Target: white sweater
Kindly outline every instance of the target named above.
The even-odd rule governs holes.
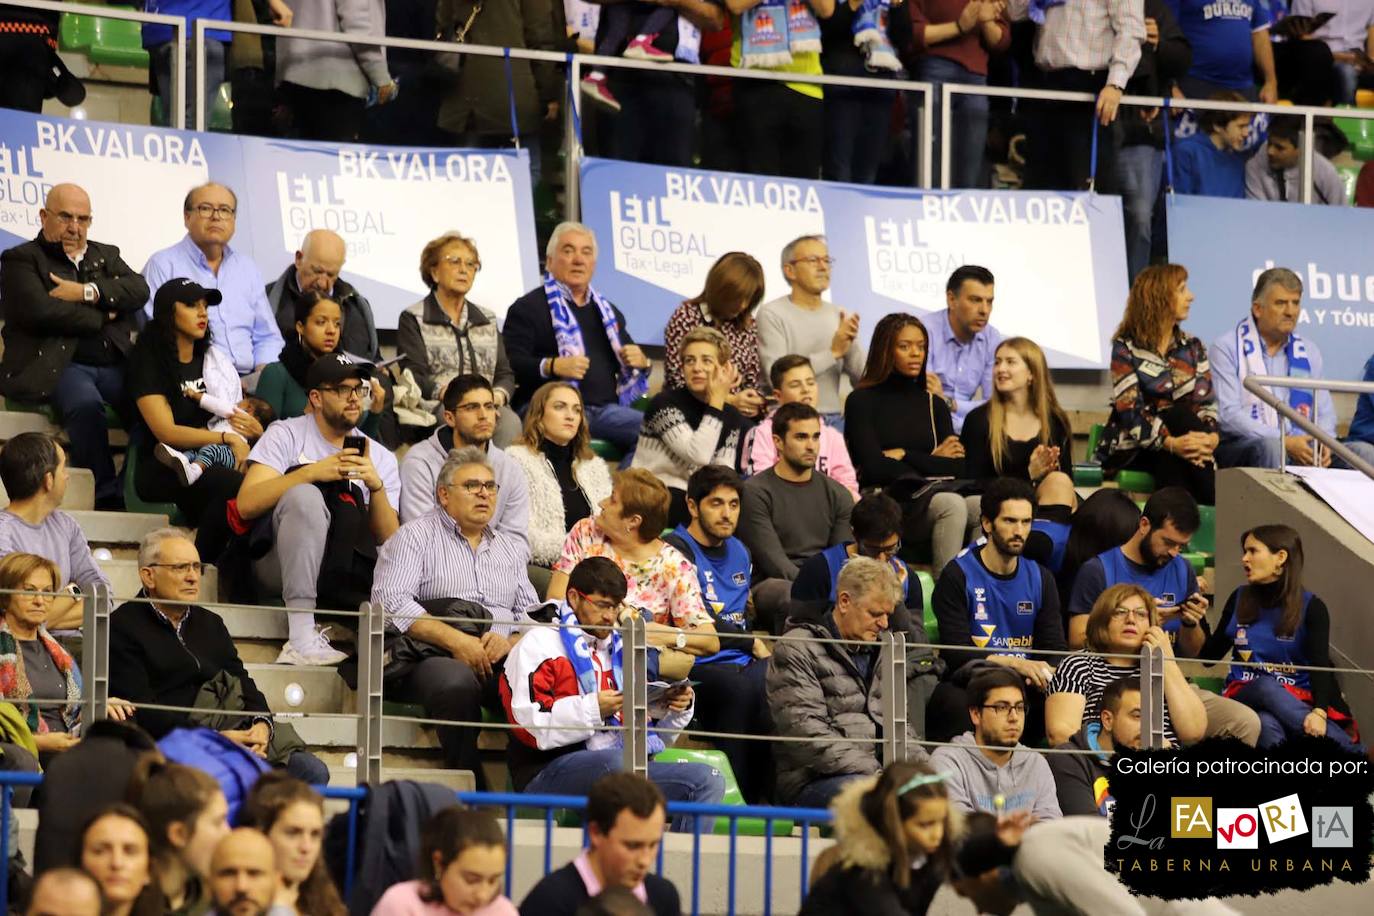
[[[532,564],[550,568],[559,558],[567,534],[563,496],[553,466],[543,454],[522,444],[514,444],[505,449],[505,455],[523,471],[528,485],[529,507],[528,537]],[[594,514],[599,503],[611,495],[612,485],[609,467],[600,457],[573,462],[573,475]]]

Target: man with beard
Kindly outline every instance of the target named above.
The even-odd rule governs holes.
[[[947,786],[951,805],[964,813],[987,812],[999,815],[1028,811],[1036,821],[1062,817],[1052,773],[1043,756],[1020,743],[1026,721],[1028,697],[1021,676],[1011,668],[989,666],[978,673],[967,683],[968,715],[974,728],[955,738],[953,746],[938,747],[932,756],[932,767],[949,775]]]
[[[213,916],[265,916],[286,911],[272,906],[278,884],[278,873],[272,844],[261,832],[248,828],[239,828],[232,831],[219,842],[212,855],[209,885],[214,902]]]
[[[381,361],[381,355],[375,321],[370,303],[356,288],[339,277],[348,253],[346,243],[339,235],[327,229],[313,229],[303,238],[292,265],[288,266],[278,278],[265,289],[268,302],[276,317],[278,327],[284,338],[291,339],[296,333],[296,303],[309,292],[338,302],[343,320],[338,349],[370,361]]]
[[[1137,530],[1125,544],[1108,550],[1087,561],[1079,570],[1069,601],[1069,645],[1081,649],[1085,643],[1088,617],[1099,595],[1111,585],[1131,582],[1144,588],[1155,598],[1161,627],[1169,637],[1179,658],[1196,658],[1210,632],[1206,618],[1209,602],[1203,595],[1193,567],[1181,554],[1200,525],[1199,508],[1190,493],[1182,487],[1167,487],[1153,493],[1145,505]],[[1206,737],[1231,736],[1254,746],[1260,735],[1259,717],[1248,706],[1194,686],[1207,711]]]
[[[499,412],[492,383],[481,375],[465,374],[452,378],[442,395],[444,426],[407,452],[401,464],[402,496],[400,506],[401,521],[409,523],[436,508],[436,482],[440,470],[452,450],[473,446],[486,453],[499,487],[491,525],[495,530],[511,535],[527,545],[529,518],[528,484],[524,473],[502,450],[491,444]]]
[[[1025,732],[1032,745],[1043,737],[1043,694],[1053,675],[1052,656],[1048,660],[1031,658],[1031,650],[1066,650],[1054,576],[1036,561],[1022,556],[1034,517],[1035,495],[1027,481],[1001,477],[990,484],[980,501],[980,516],[986,543],[968,548],[944,568],[933,594],[933,609],[939,625],[939,644],[971,648],[941,650],[947,664],[946,678],[934,691],[927,712],[927,737],[941,742],[965,730],[969,680],[991,665],[1010,669],[1030,688]]]
[[[1118,748],[1140,749],[1142,745],[1140,677],[1120,677],[1106,687],[1101,697],[1098,721],[1088,723],[1068,741],[1056,747],[1061,750],[1092,751],[1093,755],[1078,753],[1049,755],[1047,761],[1055,782],[1059,805],[1064,816],[1095,815],[1110,818],[1114,803],[1110,791],[1111,759]]]
[[[255,574],[268,592],[278,589],[289,612],[289,639],[278,658],[278,664],[332,665],[347,657],[329,645],[327,631],[316,628],[314,617],[321,580],[346,576],[358,561],[357,552],[373,550],[397,531],[401,482],[394,454],[358,430],[364,387],[374,371],[373,365],[353,362],[344,354],[330,354],[316,359],[307,370],[306,381],[311,413],[273,423],[249,453],[245,477],[237,498],[238,513],[245,522],[270,515],[273,548],[255,562]],[[335,549],[329,552],[330,568],[322,572],[331,538]],[[345,446],[346,439],[362,442],[363,450]]]

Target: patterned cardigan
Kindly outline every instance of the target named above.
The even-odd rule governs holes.
[[[402,357],[401,368],[411,370],[426,399],[439,399],[449,382],[459,374],[475,373],[484,377],[505,394],[504,401],[509,403],[514,392],[515,379],[494,314],[470,301],[464,305],[462,326],[454,325],[431,292],[427,297],[404,310],[398,319],[397,340],[398,350]]]
[[[1120,466],[1130,459],[1128,452],[1138,449],[1160,450],[1168,433],[1161,416],[1175,406],[1182,406],[1196,415],[1209,431],[1217,428],[1218,415],[1206,347],[1198,338],[1187,335],[1176,329],[1173,342],[1165,356],[1127,339],[1114,338],[1111,359],[1112,387],[1112,412],[1098,446],[1097,456],[1102,462]]]

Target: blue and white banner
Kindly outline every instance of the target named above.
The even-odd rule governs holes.
[[[581,194],[584,221],[596,231],[602,247],[595,285],[624,311],[631,331],[641,342],[662,343],[665,322],[681,301],[701,293],[709,267],[720,255],[735,249],[753,254],[765,268],[767,300],[788,294],[779,259],[783,246],[800,235],[825,234],[834,262],[829,299],[861,316],[861,337],[866,341],[878,319],[892,311],[913,311],[924,318],[945,308],[945,283],[951,271],[964,264],[981,264],[997,277],[992,323],[1003,336],[1025,335],[1039,342],[1055,368],[1100,368],[1108,365],[1108,338],[1123,309],[1128,286],[1120,198],[1083,193],[914,190],[872,187],[673,168],[591,159],[583,164]]]
[[[0,110],[0,249],[33,239],[39,231],[38,212],[51,185],[70,181],[83,187],[93,200],[90,238],[119,246],[127,263],[140,270],[151,253],[179,241],[185,232],[181,206],[189,188],[212,179],[234,189],[240,202],[233,246],[251,256],[269,283],[290,264],[303,236],[313,228],[331,228],[346,240],[349,255],[342,274],[371,301],[379,328],[395,328],[399,313],[427,293],[418,269],[423,244],[451,230],[474,239],[484,265],[471,293],[472,299],[499,314],[540,280],[527,152],[390,147],[302,142],[90,122]]]
[[[1237,323],[1250,309],[1253,286],[1260,272],[1273,266],[1289,267],[1302,278],[1304,286],[1298,333],[1315,342],[1323,357],[1325,376],[1338,380],[1360,380],[1366,360],[1374,353],[1374,210],[1176,195],[1168,195],[1168,233],[1171,258],[1186,267],[1196,300],[1185,327],[1209,346],[1221,334],[1232,333]]]

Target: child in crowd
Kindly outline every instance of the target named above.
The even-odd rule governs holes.
[[[244,396],[237,372],[229,361],[213,349],[207,351],[203,379],[183,383],[182,394],[216,417],[208,423],[207,428],[222,435],[241,435],[232,427],[231,418],[238,414],[255,418],[264,430],[277,417],[268,402],[256,397]],[[193,486],[207,468],[214,466],[235,468],[237,463],[234,453],[228,444],[221,442],[181,451],[160,442],[154,449],[155,458],[175,472],[183,486]]]
[[[595,40],[595,53],[604,56],[621,56],[631,59],[670,64],[675,59],[694,64],[699,63],[700,31],[671,6],[652,6],[647,15],[643,9],[647,4],[621,3],[600,7],[598,18],[580,9],[588,5],[585,0],[565,0],[565,9],[569,24],[578,23],[578,36]],[[581,81],[582,92],[593,100],[618,112],[621,106],[609,89],[606,74],[599,70],[590,70]],[[677,45],[672,53],[659,46],[669,40],[675,28]],[[598,28],[599,23],[604,23],[604,28]]]

